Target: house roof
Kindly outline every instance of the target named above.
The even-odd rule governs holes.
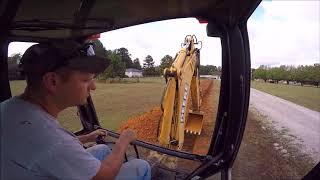
[[[140,70],[133,68],[129,68],[125,70],[127,71],[125,72],[142,72],[142,70]]]

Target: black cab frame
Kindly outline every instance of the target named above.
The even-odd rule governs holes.
[[[184,179],[201,178],[207,178],[221,171],[221,179],[231,179],[231,168],[238,152],[245,128],[249,103],[251,70],[249,41],[247,27],[247,20],[262,0],[244,0],[240,1],[230,0],[199,0],[163,1],[136,0],[136,1],[122,0],[116,1],[98,0],[43,1],[39,0],[0,0],[0,8],[0,92],[0,102],[11,97],[11,93],[8,75],[8,44],[13,41],[30,42],[42,42],[60,39],[73,39],[80,42],[90,35],[139,24],[170,19],[192,17],[202,20],[207,21],[207,35],[211,37],[217,37],[221,38],[222,54],[222,76],[218,111],[212,141],[206,156],[172,150],[138,140],[131,144],[177,157],[201,162],[200,166],[185,176]],[[83,129],[75,134],[87,133],[97,128],[102,128],[97,117],[91,97],[88,97],[88,104],[78,107]],[[120,135],[108,130],[110,135],[116,138]]]

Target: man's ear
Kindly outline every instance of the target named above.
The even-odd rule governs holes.
[[[49,72],[44,75],[43,74],[42,81],[45,88],[46,89],[51,93],[55,93],[57,90],[58,80],[59,82],[58,75],[56,73],[52,72]]]

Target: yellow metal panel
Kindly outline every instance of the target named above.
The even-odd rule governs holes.
[[[174,110],[175,94],[176,80],[173,78],[169,78],[167,85],[166,91],[163,100],[162,105],[164,109],[163,112],[161,128],[161,131],[158,139],[161,145],[165,145],[165,146],[169,145],[170,139],[171,126]]]

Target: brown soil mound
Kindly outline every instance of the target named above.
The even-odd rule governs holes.
[[[122,132],[124,129],[128,129],[129,128],[135,131],[137,134],[138,139],[141,140],[155,144],[157,144],[157,138],[158,124],[160,120],[162,112],[161,113],[160,107],[155,107],[150,110],[150,111],[138,116],[130,118],[130,119],[121,125],[118,131],[118,132]],[[206,100],[208,92],[212,86],[213,82],[212,80],[205,79],[200,81],[201,90],[202,102],[205,107],[207,103],[207,100]],[[201,108],[201,110],[204,111],[205,115],[210,111],[212,111],[210,107]]]
[[[160,107],[154,107],[152,110],[139,116],[133,117],[121,125],[118,131],[118,132],[122,132],[124,130],[129,128],[135,131],[139,140],[148,141],[146,142],[156,143],[157,141],[157,135],[158,123],[160,120],[162,112],[161,113]]]

